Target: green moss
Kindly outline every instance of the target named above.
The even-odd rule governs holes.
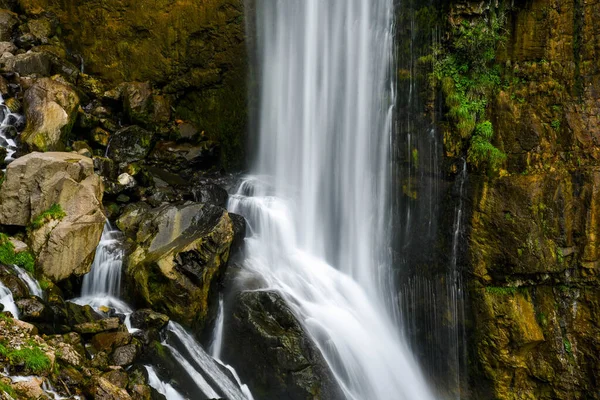
[[[48,289],[50,286],[50,282],[47,280],[42,278],[38,281],[41,289],[44,291],[48,290]]]
[[[54,220],[62,220],[66,215],[61,206],[55,203],[47,210],[43,212],[39,215],[32,221],[30,225],[30,229],[35,230],[39,229],[48,222]]]
[[[8,384],[0,380],[0,393],[5,393],[14,398],[16,395],[12,387]]]
[[[515,287],[496,287],[488,286],[487,288],[486,286],[486,291],[491,294],[498,295],[513,295],[517,292],[517,288]]]
[[[7,265],[16,265],[28,271],[29,273],[34,274],[34,268],[35,260],[33,255],[29,252],[15,253],[13,245],[5,234],[0,234],[0,263]]]
[[[15,364],[24,365],[27,369],[36,374],[40,374],[49,371],[51,366],[50,359],[46,355],[33,341],[29,341],[26,346],[19,349],[9,349],[5,343],[0,343],[0,355],[8,359],[9,363],[15,365]]]
[[[560,131],[561,126],[561,122],[558,120],[553,120],[551,123],[552,128],[556,131]]]
[[[49,370],[51,366],[50,360],[39,347],[26,347],[24,348],[12,351],[8,356],[9,360],[14,363],[24,363],[26,368],[37,374],[45,372]]]

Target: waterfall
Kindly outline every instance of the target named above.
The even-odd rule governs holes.
[[[186,370],[201,391],[209,398],[220,398],[217,392],[222,393],[228,400],[252,400],[252,397],[245,386],[233,381],[229,376],[225,374],[221,368],[221,364],[204,351],[194,338],[180,325],[172,321],[167,325],[167,332],[181,345],[188,357],[184,356],[168,339],[162,343],[168,348],[179,363],[184,366]]]
[[[219,298],[219,304],[217,318],[215,324],[211,346],[210,351],[211,356],[216,359],[220,359],[221,355],[222,343],[223,339],[224,319],[224,303],[222,293]]]
[[[91,272],[85,275],[82,286],[82,297],[88,297],[102,295],[106,295],[117,298],[120,296],[121,275],[123,256],[123,250],[121,246],[121,242],[123,236],[121,232],[113,228],[108,221],[105,225],[99,244],[96,250]]]
[[[43,297],[43,291],[40,286],[38,281],[31,277],[27,271],[22,268],[16,265],[12,265],[13,269],[14,269],[18,276],[27,286],[31,295],[34,295],[39,297]]]
[[[11,291],[7,287],[0,283],[0,302],[3,306],[3,311],[7,311],[11,312],[15,319],[19,319],[19,313],[16,305]]]
[[[185,400],[171,385],[164,382],[160,380],[153,367],[149,366],[145,366],[148,373],[148,380],[150,385],[161,394],[165,396],[169,400]]]
[[[394,8],[392,0],[283,0],[277,1],[257,0],[255,22],[259,81],[258,144],[252,175],[247,177],[229,203],[230,210],[246,216],[251,234],[246,240],[244,273],[261,277],[266,287],[282,294],[322,353],[348,399],[428,399],[433,398],[392,317],[396,295],[390,257],[390,147],[395,97],[392,62]]]
[[[15,140],[18,135],[18,128],[23,125],[24,120],[23,116],[11,112],[9,108],[4,103],[3,97],[0,94],[0,147],[5,148],[7,152],[5,159],[7,163],[13,160],[13,156],[17,149],[17,145]]]

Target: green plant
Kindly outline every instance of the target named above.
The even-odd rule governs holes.
[[[31,253],[27,251],[18,253],[15,253],[14,249],[14,245],[10,242],[9,238],[4,234],[0,234],[0,263],[7,265],[16,265],[28,271],[29,273],[34,274],[34,267],[35,261],[34,257]]]
[[[49,286],[50,288],[51,283],[47,280],[43,278],[38,281],[41,289],[44,291],[48,290]]]
[[[433,71],[430,79],[434,85],[441,87],[448,110],[447,115],[452,122],[461,139],[468,140],[467,161],[478,168],[485,166],[497,171],[506,158],[505,154],[492,144],[494,131],[491,122],[485,119],[485,115],[488,104],[488,95],[502,87],[502,83],[500,66],[494,63],[497,48],[505,42],[506,38],[503,27],[505,17],[491,10],[487,19],[482,19],[477,22],[464,21],[453,29],[451,43],[443,49],[438,45],[433,47],[432,52]]]
[[[514,287],[498,287],[488,286],[487,285],[486,290],[489,294],[500,295],[512,295],[516,293],[518,288]]]
[[[45,224],[50,221],[55,220],[62,220],[66,215],[62,208],[59,204],[55,203],[47,210],[43,212],[39,215],[31,222],[30,227],[31,230],[35,230],[41,228]]]
[[[570,355],[572,355],[572,346],[570,342],[567,338],[563,338],[563,343],[565,351]]]
[[[476,166],[479,167],[487,162],[492,169],[495,170],[499,168],[506,158],[506,154],[499,150],[499,149],[492,145],[491,141],[493,136],[493,128],[490,121],[484,121],[476,126],[475,131],[471,139],[471,144],[468,150],[467,157],[467,161]]]
[[[49,370],[51,366],[50,358],[38,347],[23,347],[23,348],[10,351],[5,355],[12,364],[24,364],[27,369],[37,374],[42,373]]]
[[[5,393],[14,398],[16,395],[12,387],[8,384],[3,381],[0,380],[0,393]]]
[[[553,120],[551,123],[552,128],[556,131],[560,131],[561,126],[561,122],[558,120]]]

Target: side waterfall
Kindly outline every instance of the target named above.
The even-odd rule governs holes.
[[[280,291],[321,351],[348,399],[429,399],[433,398],[393,319],[397,303],[390,256],[390,153],[392,117],[395,99],[392,62],[394,8],[392,0],[284,0],[276,2],[257,0],[255,22],[260,95],[258,122],[258,147],[252,175],[245,180],[229,203],[230,210],[246,216],[251,234],[246,240],[245,273],[261,277],[265,287]]]
[[[183,367],[202,394],[208,398],[218,398],[222,395],[231,400],[252,400],[252,396],[247,387],[237,380],[237,376],[231,367],[224,365],[207,354],[197,341],[181,325],[171,321],[166,329],[166,338],[162,345],[168,348],[176,361]],[[91,271],[84,278],[82,288],[82,297],[72,300],[79,304],[87,304],[98,310],[103,306],[111,307],[118,313],[126,315],[125,322],[131,332],[136,331],[129,325],[129,317],[133,310],[124,302],[120,299],[122,266],[124,255],[122,246],[123,234],[114,228],[107,222],[97,249]],[[149,384],[160,393],[166,396],[168,400],[178,400],[186,398],[169,384],[161,381],[152,366],[146,366],[149,376]],[[222,367],[231,370],[234,380],[222,371]],[[186,349],[183,355],[181,349]]]

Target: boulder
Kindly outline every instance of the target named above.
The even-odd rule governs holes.
[[[117,347],[114,351],[112,357],[112,364],[119,366],[125,366],[133,364],[138,354],[138,349],[136,345],[132,343],[124,346]]]
[[[131,335],[127,332],[104,332],[96,334],[91,340],[91,343],[97,351],[104,351],[111,352],[114,348],[129,344],[131,340]]]
[[[278,293],[267,291],[246,291],[238,294],[226,327],[228,338],[228,345],[224,349],[225,360],[235,365],[242,381],[247,383],[252,393],[259,398],[264,400],[277,399],[341,399],[345,398],[319,350],[306,333],[296,317]]]
[[[9,41],[12,39],[13,31],[15,27],[18,22],[17,15],[9,10],[1,9],[0,12],[0,41]]]
[[[136,244],[126,262],[126,273],[137,301],[142,300],[145,305],[196,328],[202,329],[210,319],[209,304],[216,304],[211,288],[220,278],[224,272],[233,238],[233,225],[226,210],[212,205],[188,202],[178,205],[164,205],[140,214],[137,208],[129,208],[116,223],[131,235]],[[137,214],[132,218],[131,213]]]
[[[127,127],[116,132],[110,139],[107,156],[117,163],[130,163],[144,159],[150,151],[153,137],[152,133],[136,125]]]
[[[79,105],[79,98],[73,88],[67,84],[51,78],[44,78],[36,81],[24,94],[24,100],[27,125],[21,136],[21,141],[29,146],[32,150],[43,151],[63,150],[76,118]]]
[[[93,322],[87,322],[75,325],[73,328],[74,331],[81,334],[93,334],[110,331],[118,329],[120,322],[119,318],[115,317],[111,317]]]
[[[204,184],[197,184],[192,187],[191,192],[194,198],[194,201],[201,203],[208,203],[216,205],[222,207],[226,207],[229,196],[226,190],[219,186],[215,184],[209,183]]]
[[[179,143],[168,141],[162,141],[157,143],[155,147],[149,155],[150,162],[154,164],[165,168],[172,172],[178,172],[186,170],[191,170],[206,169],[216,164],[218,160],[219,152],[217,143],[210,141],[204,141],[199,144]]]
[[[0,42],[0,54],[6,53],[6,52],[15,54],[14,53],[16,52],[17,48],[12,42],[8,41],[2,41],[4,42]]]
[[[5,180],[0,191],[0,224],[7,225],[27,226],[55,204],[59,204],[66,215],[61,219],[51,220],[36,229],[31,230],[29,236],[31,247],[37,258],[37,265],[46,276],[56,281],[62,280],[73,274],[81,275],[89,272],[105,221],[102,209],[102,198],[103,192],[101,180],[94,173],[92,159],[72,153],[37,153],[33,152],[16,160],[8,166]]]
[[[95,377],[92,382],[91,389],[90,391],[94,399],[99,400],[131,400],[131,396],[127,392],[125,389],[123,389],[112,383],[107,379],[103,377]]]
[[[131,325],[134,328],[145,329],[154,329],[159,330],[166,326],[170,320],[168,316],[163,314],[157,313],[150,309],[142,309],[134,312],[130,317]]]
[[[52,59],[50,55],[44,52],[29,52],[6,58],[3,62],[4,64],[4,68],[8,71],[17,73],[22,76],[25,76],[35,74],[42,77],[46,77],[50,75],[52,70]]]

